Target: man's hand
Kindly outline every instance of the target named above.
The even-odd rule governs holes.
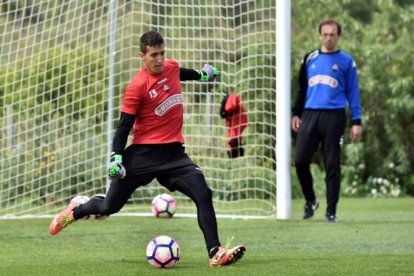
[[[122,155],[118,154],[115,154],[114,151],[111,155],[110,163],[109,166],[108,171],[108,175],[110,179],[119,178],[121,179],[125,177],[126,176],[126,172],[125,168],[122,164]]]
[[[215,67],[214,67],[209,64],[205,64],[201,70],[197,70],[197,71],[201,76],[200,80],[205,82],[214,81],[216,77],[220,75],[220,71]]]
[[[297,132],[299,130],[301,122],[300,118],[297,116],[293,116],[291,120],[291,127],[294,132]]]
[[[350,138],[352,142],[356,142],[360,140],[362,136],[362,127],[359,125],[354,125],[351,127],[350,134]]]

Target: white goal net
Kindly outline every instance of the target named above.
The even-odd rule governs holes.
[[[257,0],[235,0],[231,1],[213,0],[136,1],[124,0],[113,1],[83,0],[7,0],[0,3],[0,116],[0,217],[29,216],[49,216],[55,214],[77,194],[90,195],[105,192],[107,180],[108,143],[112,142],[124,88],[141,65],[139,58],[139,39],[142,33],[151,30],[160,30],[166,41],[166,57],[176,59],[182,67],[200,69],[205,62],[215,65],[222,71],[221,77],[213,84],[182,82],[185,112],[184,131],[187,153],[203,170],[213,193],[217,216],[274,217],[276,202],[275,140],[276,128],[275,92],[276,50],[275,36],[276,12],[275,1]],[[220,102],[224,95],[231,92],[238,94],[247,110],[249,124],[243,135],[245,156],[231,160],[227,155],[227,139],[224,121],[219,115]],[[119,214],[146,214],[150,212],[150,201],[156,195],[165,191],[156,181],[136,191]],[[173,195],[177,200],[177,215],[195,215],[195,206],[184,196],[176,191]]]

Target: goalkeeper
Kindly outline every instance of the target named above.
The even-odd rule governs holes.
[[[134,191],[140,187],[148,184],[154,179],[171,191],[179,191],[193,200],[197,207],[197,214],[198,224],[204,236],[210,260],[210,266],[223,266],[231,264],[239,260],[243,255],[246,249],[241,245],[229,249],[221,247],[218,235],[217,224],[212,198],[212,192],[206,182],[203,172],[189,157],[185,152],[182,130],[183,122],[183,107],[180,81],[194,80],[209,81],[214,81],[219,72],[216,68],[206,63],[201,70],[181,68],[176,61],[165,58],[165,47],[164,40],[161,34],[152,30],[142,35],[140,39],[140,58],[144,64],[125,89],[119,122],[113,140],[113,150],[108,171],[109,176],[112,180],[105,199],[93,198],[85,204],[72,203],[55,217],[50,225],[49,232],[53,235],[57,234],[68,225],[86,216],[95,214],[102,215],[109,215],[119,212]],[[130,146],[126,147],[129,133],[133,128],[132,142]]]

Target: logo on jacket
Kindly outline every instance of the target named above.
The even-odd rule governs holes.
[[[165,78],[160,80],[156,83],[158,84],[161,84],[167,81],[168,78]]]
[[[332,67],[333,72],[334,71],[337,71],[339,68],[340,67],[336,64],[335,63]]]
[[[333,88],[336,88],[338,85],[338,81],[330,76],[326,75],[316,75],[309,79],[309,85],[310,87],[314,86],[318,84],[324,84],[329,86]]]

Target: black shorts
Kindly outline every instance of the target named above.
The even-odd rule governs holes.
[[[126,170],[126,177],[119,181],[119,185],[129,185],[136,188],[148,184],[155,178],[157,179],[160,184],[172,191],[176,190],[173,185],[180,179],[196,173],[202,174],[201,170],[189,157],[185,152],[185,147],[180,143],[171,143],[167,144],[147,145],[140,145],[134,144],[127,147],[123,155],[123,164]]]

